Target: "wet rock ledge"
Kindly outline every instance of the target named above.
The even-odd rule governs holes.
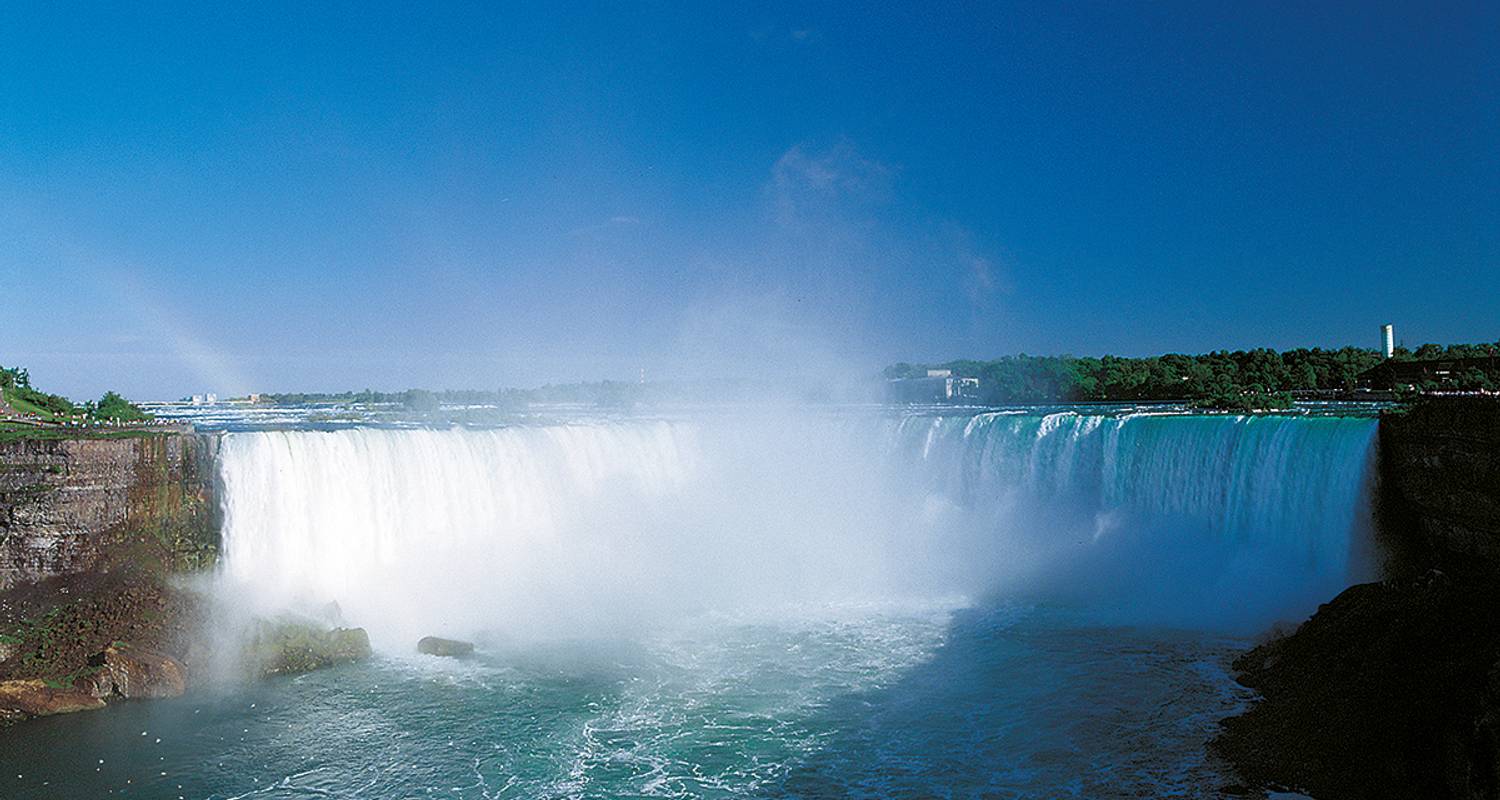
[[[175,587],[168,574],[136,564],[122,564],[104,572],[81,573],[14,587],[0,596],[0,722],[13,722],[30,717],[103,707],[110,699],[155,698],[181,695],[186,688],[189,672],[180,654],[190,653],[206,607],[192,591]]]

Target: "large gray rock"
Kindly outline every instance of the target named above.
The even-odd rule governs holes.
[[[246,662],[253,673],[262,676],[300,673],[367,658],[372,654],[368,636],[363,628],[325,628],[318,624],[304,620],[284,618],[259,622],[245,650]]]
[[[474,646],[471,642],[428,636],[418,641],[417,648],[420,653],[438,656],[451,657],[467,656],[473,652]]]

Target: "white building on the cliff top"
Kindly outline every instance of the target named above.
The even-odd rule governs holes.
[[[960,377],[954,376],[951,369],[928,369],[925,377],[897,379],[888,382],[888,399],[897,402],[920,403],[930,403],[949,402],[978,397],[980,380],[976,377]]]

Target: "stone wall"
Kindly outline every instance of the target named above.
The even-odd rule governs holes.
[[[0,590],[55,577],[106,569],[122,560],[163,566],[171,570],[192,570],[212,564],[218,554],[218,508],[214,497],[215,461],[219,438],[211,435],[163,433],[115,438],[27,439],[0,442]]]
[[[1383,414],[1380,426],[1381,468],[1381,525],[1386,546],[1393,551],[1395,572],[1418,572],[1434,567],[1446,570],[1500,572],[1500,399],[1484,397],[1444,397],[1428,399],[1409,408]]]

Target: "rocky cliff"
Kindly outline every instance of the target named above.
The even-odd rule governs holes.
[[[1380,427],[1382,529],[1386,543],[1393,553],[1392,571],[1398,574],[1416,574],[1435,567],[1450,572],[1500,574],[1500,399],[1485,397],[1453,397],[1430,400],[1384,414]]]
[[[229,640],[204,638],[225,624],[211,597],[184,576],[213,566],[219,551],[219,520],[215,485],[218,436],[184,432],[132,432],[126,435],[69,438],[50,431],[38,435],[0,440],[0,726],[32,717],[101,708],[114,699],[171,697],[183,693],[217,656],[241,660],[253,676],[302,672],[370,656],[366,633],[313,621],[255,620],[243,634],[240,654],[213,653]]]
[[[0,441],[0,591],[54,577],[104,570],[118,560],[149,561],[172,570],[196,569],[213,564],[218,548],[217,508],[213,493],[217,436],[163,432],[112,438],[30,439]]]
[[[0,724],[39,715],[101,707],[108,697],[157,697],[183,691],[183,665],[169,653],[188,653],[204,607],[197,594],[178,585],[179,575],[213,565],[219,545],[214,479],[218,437],[179,432],[133,433],[111,437],[56,438],[42,435],[0,441]]]
[[[1380,428],[1379,524],[1388,556],[1386,581],[1350,587],[1290,634],[1247,652],[1234,664],[1242,683],[1260,692],[1263,698],[1243,715],[1229,719],[1213,745],[1253,787],[1295,789],[1319,798],[1500,798],[1500,398],[1432,398],[1383,415]]]

